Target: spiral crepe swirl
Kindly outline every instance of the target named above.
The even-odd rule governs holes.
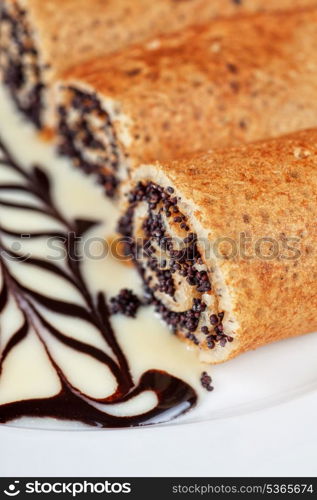
[[[59,146],[62,153],[72,158],[76,166],[100,176],[108,194],[113,195],[122,178],[137,165],[158,159],[164,161],[210,148],[244,143],[276,136],[317,125],[317,75],[315,69],[317,65],[317,8],[289,13],[260,14],[233,20],[222,20],[200,27],[193,27],[173,35],[159,37],[153,42],[146,45],[130,47],[116,55],[92,59],[65,72],[56,86],[59,120]]]
[[[43,96],[44,82],[42,79],[42,63],[40,59],[38,47],[36,42],[29,22],[27,13],[18,2],[8,1],[10,2],[2,2],[0,16],[0,67],[4,84],[7,86],[14,101],[18,109],[24,113],[37,127],[41,127],[41,119],[43,108]]]
[[[215,17],[265,9],[270,10],[313,5],[314,0],[284,0],[276,4],[275,0],[246,0],[242,3],[229,0],[214,0],[210,3],[203,0],[192,0],[188,2],[181,2],[173,0],[157,0],[153,3],[146,0],[111,0],[104,1],[96,0],[52,0],[48,2],[41,0],[1,0],[1,34],[2,64],[4,72],[4,79],[19,109],[39,128],[46,121],[45,107],[50,106],[50,99],[46,92],[57,74],[72,66],[100,54],[107,54],[118,51],[130,44],[143,41],[158,34],[173,32],[191,24],[206,22]]]
[[[302,131],[295,135],[233,149],[210,152],[181,161],[143,166],[135,170],[128,197],[128,207],[119,224],[119,229],[132,253],[143,278],[150,300],[170,326],[182,339],[199,348],[203,358],[212,362],[224,361],[243,352],[277,340],[317,330],[317,288],[316,230],[317,218],[317,131]]]

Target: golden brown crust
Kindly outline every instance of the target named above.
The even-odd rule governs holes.
[[[317,140],[317,130],[310,130],[274,140],[221,151],[213,151],[181,161],[155,165],[155,174],[143,166],[136,171],[136,178],[156,180],[160,173],[164,174],[167,183],[174,187],[183,200],[183,210],[201,229],[199,236],[204,238],[207,230],[208,239],[216,253],[215,265],[223,276],[232,304],[232,313],[239,325],[231,352],[227,352],[228,359],[246,351],[277,340],[317,330]],[[243,238],[248,238],[245,245]]]
[[[133,141],[127,151],[133,159],[145,161],[175,157],[200,150],[262,139],[317,125],[317,8],[300,12],[256,15],[233,20],[216,21],[209,26],[190,28],[179,34],[159,38],[146,46],[130,48],[118,55],[96,59],[67,72],[62,81],[79,84],[95,90],[102,96],[114,99],[119,105],[123,113],[132,119],[131,134]]]
[[[177,0],[88,0],[4,0],[8,2],[17,1],[28,9],[31,21],[39,41],[39,46],[44,52],[46,62],[50,63],[55,73],[64,70],[72,64],[77,64],[99,54],[103,54],[118,51],[130,44],[141,42],[158,34],[173,32],[191,24],[199,24],[220,16],[229,16],[246,12],[256,12],[262,10],[276,10],[317,5],[316,0],[252,0],[245,0],[241,5],[233,0],[191,0],[187,1]]]

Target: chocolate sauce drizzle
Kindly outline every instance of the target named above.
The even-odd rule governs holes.
[[[46,351],[49,361],[57,373],[61,386],[59,394],[50,398],[22,400],[0,406],[0,422],[5,423],[23,417],[50,417],[58,419],[78,421],[92,426],[113,428],[137,426],[164,422],[183,414],[196,404],[197,396],[194,390],[185,382],[165,372],[157,370],[150,370],[144,373],[137,384],[133,380],[127,358],[118,342],[110,321],[110,314],[104,293],[92,294],[83,276],[80,259],[71,258],[77,254],[78,237],[83,235],[98,222],[86,220],[68,220],[54,203],[50,179],[42,168],[35,166],[26,171],[15,159],[0,139],[0,164],[18,173],[22,182],[5,184],[0,182],[0,192],[24,192],[32,195],[36,204],[16,202],[13,195],[11,201],[0,201],[0,206],[7,206],[23,210],[32,210],[48,215],[65,229],[61,232],[34,232],[30,234],[31,238],[56,235],[63,237],[66,253],[66,271],[53,261],[32,257],[25,259],[18,253],[7,247],[2,239],[7,235],[19,238],[23,235],[9,229],[0,214],[0,270],[2,274],[2,288],[0,292],[0,315],[4,311],[11,296],[23,315],[22,325],[12,335],[0,354],[0,378],[6,357],[28,336],[31,328],[35,331]],[[105,399],[95,399],[80,392],[72,385],[55,359],[43,335],[44,330],[64,345],[76,351],[90,356],[110,369],[117,382],[116,392]],[[36,291],[25,286],[11,273],[8,258],[22,260],[24,266],[30,265],[61,277],[77,290],[84,301],[84,306],[43,295],[40,290]],[[113,357],[98,348],[68,336],[62,331],[53,326],[45,316],[45,310],[69,317],[79,318],[89,323],[96,328],[112,350]],[[127,417],[114,416],[100,409],[100,402],[105,406],[123,403],[148,390],[153,391],[157,397],[157,405],[145,413]],[[99,403],[98,408],[93,403]]]

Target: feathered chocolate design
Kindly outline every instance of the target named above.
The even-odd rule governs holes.
[[[110,323],[110,314],[104,293],[92,294],[82,272],[80,260],[72,257],[77,253],[78,237],[82,236],[97,222],[86,220],[69,220],[55,204],[50,179],[41,167],[35,166],[29,170],[24,170],[0,140],[0,166],[13,172],[17,181],[0,184],[0,266],[1,270],[0,301],[0,314],[5,314],[7,307],[14,307],[19,323],[12,332],[7,331],[11,325],[5,325],[0,334],[0,380],[5,372],[7,360],[28,336],[36,335],[45,350],[48,362],[55,371],[60,385],[60,392],[50,397],[19,400],[0,406],[0,422],[7,422],[24,416],[47,417],[79,421],[90,425],[102,427],[125,427],[142,425],[166,421],[185,412],[195,404],[197,398],[194,390],[184,382],[164,372],[151,370],[143,374],[137,384],[133,380],[127,359],[117,340],[115,332]],[[64,370],[53,347],[56,342],[64,349],[70,349],[76,354],[86,355],[109,369],[116,382],[116,388],[111,395],[100,399],[84,393]],[[63,242],[66,257],[62,265],[54,261],[25,254],[6,242],[9,236],[18,241],[26,235],[32,240],[57,236]],[[61,229],[57,231],[24,228],[23,234],[10,226],[10,218],[1,216],[1,208],[9,208],[23,212],[38,213],[54,222]],[[106,406],[126,402],[147,390],[154,391],[157,397],[157,406],[141,414],[118,417],[106,412]],[[67,328],[58,328],[52,319],[52,313],[66,319],[73,318],[95,329],[105,343],[105,349],[67,334]],[[55,294],[47,295],[47,286],[41,291],[41,284],[55,278],[61,280],[72,292],[70,296],[78,297],[77,301],[67,301]],[[45,275],[45,280],[36,280],[36,289],[24,283],[17,272],[13,270],[17,262],[28,273],[33,273],[35,268]]]

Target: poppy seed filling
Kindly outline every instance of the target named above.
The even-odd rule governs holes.
[[[67,102],[60,105],[58,110],[59,120],[59,154],[70,157],[75,165],[82,169],[87,174],[95,174],[98,182],[105,188],[106,194],[110,197],[114,197],[119,183],[119,171],[122,154],[120,151],[115,131],[110,116],[103,108],[99,100],[95,94],[88,93],[72,87],[68,87],[64,89]]]
[[[41,128],[41,116],[43,109],[43,97],[44,85],[42,77],[42,69],[39,61],[39,57],[28,21],[26,11],[21,8],[17,4],[13,3],[7,6],[2,4],[0,15],[0,65],[2,78],[3,82],[7,87],[17,107],[37,128]]]
[[[120,219],[118,229],[127,248],[126,252],[132,256],[143,279],[149,304],[154,305],[156,310],[170,327],[175,332],[185,337],[195,345],[213,350],[218,345],[224,347],[228,342],[232,342],[233,338],[225,333],[223,324],[224,312],[217,310],[217,305],[213,306],[216,310],[212,314],[208,313],[213,293],[209,270],[204,261],[198,247],[197,235],[191,231],[186,217],[179,208],[180,198],[175,196],[172,186],[166,189],[152,182],[139,183],[129,195],[129,205],[127,211]],[[186,310],[179,310],[183,304],[187,305]],[[138,216],[138,211],[142,209],[142,215]],[[170,235],[171,229],[176,237]]]
[[[135,318],[137,314],[138,310],[141,305],[141,302],[138,297],[134,294],[132,290],[126,289],[122,289],[117,296],[110,298],[110,312],[114,315],[119,313],[129,317]]]

